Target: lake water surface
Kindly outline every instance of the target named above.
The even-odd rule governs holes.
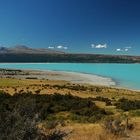
[[[133,89],[140,90],[140,64],[102,64],[84,63],[1,63],[0,66],[0,68],[6,68],[19,69],[23,69],[42,70],[49,70],[62,71],[66,71],[75,72],[92,74],[96,75],[100,75],[100,76],[112,78],[115,82],[116,80],[116,86],[120,87]]]

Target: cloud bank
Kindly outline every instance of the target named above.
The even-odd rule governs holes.
[[[58,49],[62,49],[67,50],[69,48],[62,45],[57,45],[59,46],[49,46],[48,49],[56,49],[54,48]]]
[[[129,49],[133,48],[130,46],[127,47],[121,48],[117,48],[116,51],[119,52],[125,52],[129,51]]]

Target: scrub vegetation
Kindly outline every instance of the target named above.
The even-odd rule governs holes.
[[[81,140],[87,140],[91,139],[96,140],[128,140],[139,139],[140,122],[140,95],[138,91],[127,90],[101,86],[94,86],[90,85],[82,84],[71,83],[66,81],[50,80],[46,79],[32,79],[9,77],[1,77],[0,82],[0,140],[41,140],[79,140],[79,135]],[[6,73],[10,73],[7,70]]]

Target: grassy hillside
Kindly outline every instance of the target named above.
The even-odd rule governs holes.
[[[27,79],[5,78],[0,78],[0,103],[0,140],[15,140],[18,138],[21,140],[27,139],[48,140],[57,140],[61,139],[68,140],[78,140],[80,136],[80,140],[106,140],[105,137],[109,140],[128,140],[126,139],[132,140],[138,138],[139,140],[140,120],[140,96],[139,92],[129,90],[112,88],[108,87],[99,86],[95,86],[80,84],[76,84],[70,83],[66,81],[59,81],[40,79]]]
[[[121,100],[117,100],[106,98],[99,96],[95,98],[82,98],[75,96],[69,94],[63,95],[57,93],[49,95],[45,94],[44,95],[28,93],[17,93],[12,96],[8,94],[1,92],[0,95],[0,103],[1,101],[0,108],[0,136],[1,140],[7,140],[11,139],[15,140],[19,138],[20,140],[29,139],[36,140],[34,139],[41,140],[39,139],[48,140],[70,139],[77,140],[77,132],[80,135],[85,137],[85,140],[89,138],[92,139],[96,138],[99,140],[104,140],[103,137],[106,137],[111,140],[120,139],[125,139],[133,132],[137,134],[135,129],[137,125],[135,121],[130,121],[130,115],[132,119],[134,115],[138,117],[138,111],[140,104],[139,100],[132,101],[125,99]],[[117,113],[112,110],[108,110],[106,106],[116,106]],[[87,131],[79,132],[84,130],[81,129],[82,126],[88,130],[89,135],[87,135]],[[106,103],[105,108],[99,105],[99,102]],[[126,113],[126,107],[130,114]],[[135,102],[138,102],[136,107]],[[113,123],[118,122],[118,125]],[[123,106],[125,103],[125,109]],[[109,125],[111,121],[112,125]],[[131,114],[133,111],[133,115]],[[80,125],[78,128],[78,124]],[[131,108],[128,107],[131,106]],[[126,121],[127,119],[127,125]]]

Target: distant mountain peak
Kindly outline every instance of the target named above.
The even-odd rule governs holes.
[[[6,53],[8,51],[6,47],[1,46],[0,49],[0,53]]]
[[[11,48],[22,49],[28,49],[30,48],[24,45],[17,45]]]
[[[8,48],[1,46],[0,47],[0,51],[5,50]]]
[[[10,53],[15,54],[64,54],[64,52],[54,50],[43,48],[31,48],[24,45],[15,45],[17,46],[7,48],[5,47],[0,47],[0,53],[3,54],[1,53],[6,54],[12,54]]]

